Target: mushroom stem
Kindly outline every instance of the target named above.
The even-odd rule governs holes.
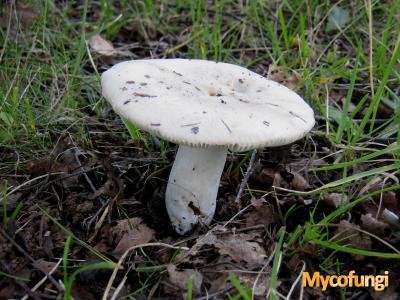
[[[171,221],[177,233],[183,234],[191,230],[198,223],[209,225],[215,213],[216,203],[216,199],[222,172],[225,164],[227,153],[227,147],[196,148],[180,145],[170,175],[166,193],[166,208]]]

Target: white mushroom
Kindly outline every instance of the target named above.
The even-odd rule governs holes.
[[[171,172],[166,193],[166,207],[173,226],[180,235],[189,231],[197,224],[210,224],[215,212],[217,192],[228,149],[235,151],[244,151],[257,148],[285,145],[304,137],[314,125],[314,112],[301,97],[289,89],[242,67],[230,64],[201,60],[171,59],[156,59],[130,61],[117,64],[102,74],[102,91],[104,96],[111,104],[115,111],[131,121],[140,128],[164,139],[180,145]]]

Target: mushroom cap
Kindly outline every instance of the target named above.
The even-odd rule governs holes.
[[[174,143],[195,147],[205,147],[216,146],[227,147],[234,151],[243,151],[251,149],[289,144],[303,137],[311,130],[315,123],[313,110],[298,94],[278,83],[267,79],[245,68],[236,65],[203,60],[179,59],[150,59],[121,62],[117,64],[102,74],[101,79],[103,94],[115,111],[133,123],[139,128]]]

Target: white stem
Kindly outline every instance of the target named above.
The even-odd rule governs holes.
[[[166,192],[166,205],[167,211],[173,226],[179,234],[183,234],[191,230],[196,224],[210,224],[215,212],[217,194],[221,176],[225,164],[227,153],[227,148],[223,147],[197,148],[186,146],[179,146],[169,179]]]

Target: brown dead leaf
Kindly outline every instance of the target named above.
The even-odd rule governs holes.
[[[92,36],[89,41],[89,44],[93,51],[97,53],[98,54],[105,56],[112,56],[116,54],[116,51],[112,43],[109,41],[100,36],[101,35],[95,34],[97,35]]]
[[[380,211],[380,216],[384,210],[385,209],[387,209],[391,211],[396,214],[400,215],[400,202],[395,192],[391,191],[389,191],[375,197],[362,202],[360,206],[361,206],[364,212],[365,213],[369,213],[373,215],[373,216],[377,214],[378,212],[379,206],[381,206]]]
[[[390,181],[386,181],[385,179],[386,177],[381,176],[377,176],[368,182],[360,191],[358,195],[359,197],[385,188],[391,185]],[[352,167],[355,168],[360,166],[356,165]],[[359,172],[358,170],[354,170],[356,171],[353,173]]]
[[[62,183],[65,188],[69,188],[77,185],[79,180],[79,177],[82,173],[81,165],[80,164],[77,160],[75,156],[75,148],[71,148],[66,150],[59,156],[58,161],[59,165],[61,165],[61,168],[67,172],[69,174],[65,175],[61,175]]]
[[[102,57],[106,59],[108,62],[110,58],[118,56],[125,57],[131,57],[133,56],[132,52],[125,50],[119,50],[114,48],[113,44],[109,41],[100,36],[101,35],[96,34],[90,38],[89,43],[90,48],[97,54]]]
[[[252,289],[254,296],[262,297],[266,297],[263,299],[267,299],[267,293],[269,288],[270,276],[270,275],[264,273],[260,276],[257,279],[257,275],[253,274],[247,274],[241,273],[243,274],[238,274],[237,277],[239,281],[244,286]],[[278,280],[278,284],[279,286],[279,282]]]
[[[215,240],[213,245],[219,250],[220,254],[227,255],[237,262],[241,263],[245,262],[250,269],[263,266],[265,262],[266,253],[265,251],[256,240],[258,239],[258,235],[251,233],[240,233],[233,235],[234,234],[217,236],[216,235]]]
[[[342,202],[342,195],[338,193],[326,193],[328,194],[324,194],[323,199],[323,203],[327,205],[335,208],[339,207]]]
[[[129,219],[118,221],[117,225],[111,230],[111,233],[116,236],[115,241],[119,241],[113,253],[114,256],[118,258],[130,248],[138,245],[146,243],[154,239],[155,235],[155,231],[147,226],[146,224],[143,224],[141,218],[133,218]]]
[[[216,293],[226,289],[228,289],[232,286],[231,285],[229,281],[229,274],[225,272],[218,273],[218,276],[215,277],[217,278],[211,278],[213,279],[208,281],[210,281],[210,287],[208,290],[209,293]]]
[[[96,190],[93,194],[89,196],[89,199],[94,199],[102,195],[105,195],[110,197],[113,198],[117,196],[120,198],[122,197],[123,184],[120,178],[116,176],[111,172],[109,171],[107,174],[108,179],[102,187]]]
[[[279,66],[273,66],[271,65],[269,69],[269,74],[268,78],[271,80],[275,81],[284,85],[291,89],[295,89],[301,79],[301,78],[300,74],[293,72],[291,74],[289,70]]]
[[[235,275],[239,281],[243,286],[253,290],[254,296],[261,297],[260,299],[266,299],[266,294],[269,288],[269,277],[268,273],[264,273],[257,278],[257,274],[251,274],[237,273]],[[233,287],[229,279],[229,274],[222,272],[223,273],[218,273],[218,277],[210,282],[211,286],[210,285],[209,293],[217,293],[228,289]]]
[[[268,205],[261,199],[252,198],[251,203],[254,208],[254,210],[246,214],[246,226],[249,227],[261,224],[265,226],[267,226],[270,224],[277,222],[279,220],[278,215],[274,212],[272,207]]]
[[[371,233],[379,236],[383,236],[384,234],[385,229],[387,228],[387,224],[379,220],[378,220],[369,213],[361,215],[361,219],[362,223],[361,228]]]
[[[302,246],[297,249],[296,250],[303,254],[307,256],[314,257],[318,257],[320,256],[322,251],[320,247],[317,245],[313,243],[309,242]]]
[[[371,249],[372,243],[370,238],[368,235],[362,234],[360,231],[356,230],[360,227],[354,224],[353,224],[346,220],[341,220],[332,241],[344,246],[367,250]],[[358,255],[353,255],[355,260],[360,260],[365,257]]]
[[[381,102],[379,102],[378,107],[378,114],[380,118],[388,118],[392,117],[393,113],[393,109],[389,108],[388,106]]]
[[[260,236],[258,232],[238,233],[239,234],[230,233],[227,229],[222,226],[215,226],[213,232],[210,232],[197,238],[196,242],[189,251],[183,251],[177,256],[176,261],[191,263],[194,257],[198,255],[201,251],[201,248],[206,245],[212,246],[216,248],[221,255],[226,255],[238,263],[246,263],[249,269],[253,269],[264,265],[266,256],[266,250],[260,246],[264,241]]]
[[[289,184],[287,182],[282,176],[280,172],[276,172],[274,176],[273,185],[274,187],[289,188]]]
[[[54,262],[45,261],[44,259],[39,259],[35,261],[34,264],[35,267],[40,270],[44,270],[48,273],[50,273],[53,268],[58,264]]]
[[[48,160],[42,159],[44,160],[34,160],[27,163],[27,171],[31,176],[35,177],[50,173],[58,173],[67,172],[68,168],[62,164],[56,161],[52,160]]]
[[[259,170],[255,170],[251,176],[251,179],[255,188],[265,189],[269,189],[273,184],[276,171],[272,168],[268,168],[266,167],[264,168]]]
[[[308,187],[309,189],[309,184],[308,182],[303,176],[296,172],[292,172],[293,176],[291,183],[292,189],[299,191],[305,191]]]
[[[203,281],[203,277],[201,273],[196,270],[192,269],[185,269],[181,271],[178,271],[175,265],[171,264],[170,263],[167,267],[169,281],[175,286],[182,290],[186,290],[190,279],[192,282],[193,294],[197,295],[201,293],[201,286]]]

